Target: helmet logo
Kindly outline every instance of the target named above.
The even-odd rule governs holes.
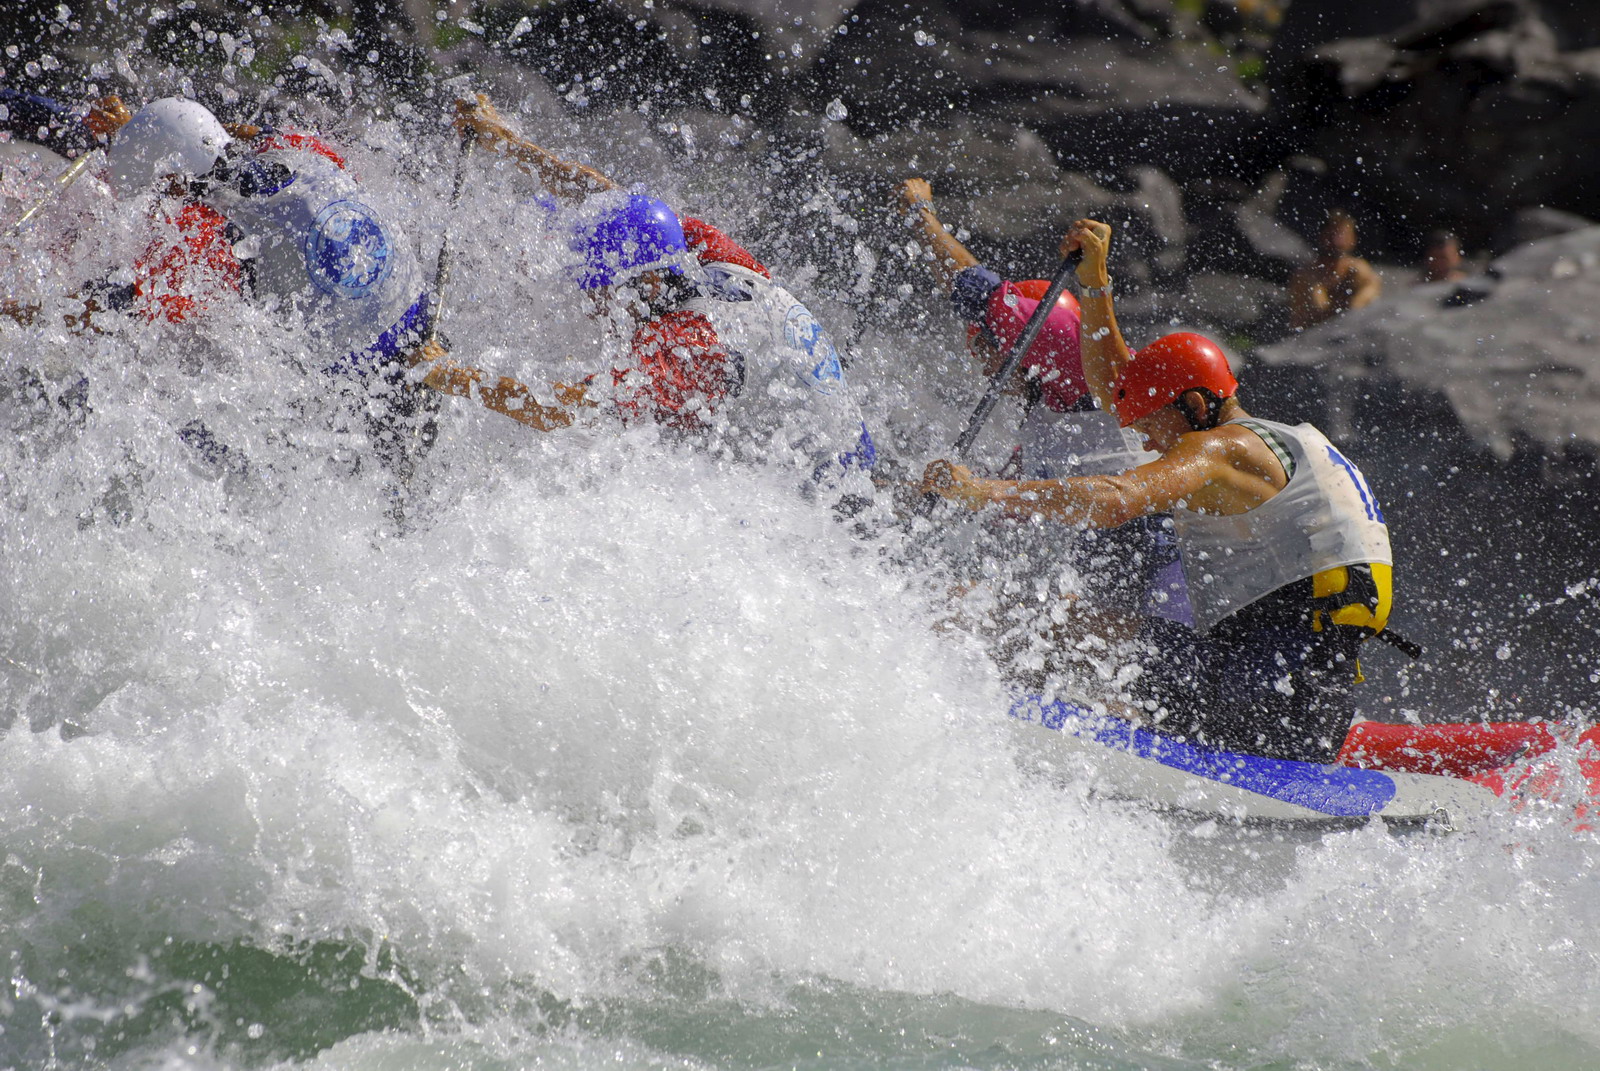
[[[356,201],[338,200],[324,207],[316,217],[313,230],[304,245],[307,274],[317,289],[348,299],[360,299],[386,279],[393,270],[392,249],[381,224],[370,209]]]

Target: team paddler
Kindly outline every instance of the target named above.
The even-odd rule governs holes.
[[[1016,481],[982,478],[946,461],[933,462],[924,473],[924,489],[976,510],[992,506],[1014,517],[1038,515],[1065,523],[1105,529],[1153,513],[1172,513],[1193,612],[1193,627],[1149,619],[1141,627],[1149,648],[1133,694],[1151,728],[1211,747],[1325,763],[1336,756],[1351,719],[1348,688],[1360,676],[1356,656],[1363,641],[1385,628],[1391,607],[1391,550],[1382,513],[1362,474],[1316,428],[1253,418],[1242,408],[1227,357],[1214,342],[1194,334],[1169,335],[1133,354],[1116,326],[1107,260],[1112,228],[1087,218],[1074,223],[1060,246],[1063,257],[1081,250],[1082,362],[1086,379],[1098,402],[1139,433],[1158,458],[1121,474]]]
[[[1085,380],[1080,350],[1080,308],[1074,296],[1063,291],[1007,387],[1022,398],[1023,417],[1016,430],[1017,445],[999,475],[1037,479],[1122,473],[1144,462],[1140,436],[1122,427],[1113,412],[1098,405]],[[1096,614],[1093,626],[1103,633],[1126,634],[1139,614],[1163,616],[1185,603],[1180,570],[1162,568],[1176,556],[1164,519],[1147,515],[1115,530],[1082,532],[1064,538],[1059,529],[1040,531],[1050,544],[1046,560],[1068,560],[1085,582],[1085,599]],[[982,362],[985,379],[994,376],[1050,286],[1048,279],[1006,280],[979,260],[945,225],[934,210],[932,185],[922,177],[903,180],[898,192],[910,229],[929,253],[932,272],[948,294],[954,313],[968,325],[969,347]],[[1112,575],[1092,563],[1111,557],[1131,566]]]
[[[484,95],[459,106],[457,127],[538,180],[553,200],[528,212],[530,223],[556,242],[570,284],[585,295],[610,370],[553,388],[553,401],[529,407],[527,422],[549,432],[572,424],[582,410],[602,409],[623,420],[648,420],[675,431],[712,437],[736,455],[748,452],[790,460],[825,483],[872,467],[876,456],[872,438],[848,389],[838,351],[814,314],[747,250],[711,224],[682,214],[649,193],[621,189],[616,181],[587,165],[564,159],[515,133]],[[425,383],[451,393],[481,390],[470,371],[461,372],[443,358],[427,369]]]

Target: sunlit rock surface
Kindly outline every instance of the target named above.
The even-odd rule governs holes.
[[[1592,460],[1600,450],[1600,422],[1594,418],[1600,402],[1600,226],[1524,245],[1492,262],[1486,273],[1457,282],[1391,287],[1378,303],[1317,327],[1296,338],[1256,351],[1264,363],[1307,365],[1326,378],[1364,384],[1362,389],[1383,390],[1388,385],[1445,398],[1464,429],[1504,459],[1520,447],[1575,461]]]

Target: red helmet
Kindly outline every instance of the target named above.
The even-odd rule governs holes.
[[[1135,353],[1131,362],[1124,367],[1114,387],[1114,403],[1121,425],[1125,427],[1175,401],[1187,390],[1205,387],[1220,398],[1232,397],[1239,387],[1225,354],[1217,344],[1198,334],[1181,332],[1164,336]]]

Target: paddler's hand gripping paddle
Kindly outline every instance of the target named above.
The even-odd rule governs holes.
[[[1006,354],[1001,366],[991,378],[986,391],[954,445],[952,453],[958,462],[965,462],[969,451],[996,405],[1009,378],[1025,358],[1029,350],[1042,331],[1057,300],[1065,290],[1082,255],[1080,251],[1074,251],[1063,259],[1047,291],[1029,318],[1023,331]],[[927,517],[941,496],[934,492],[927,492],[914,514],[919,517]]]

